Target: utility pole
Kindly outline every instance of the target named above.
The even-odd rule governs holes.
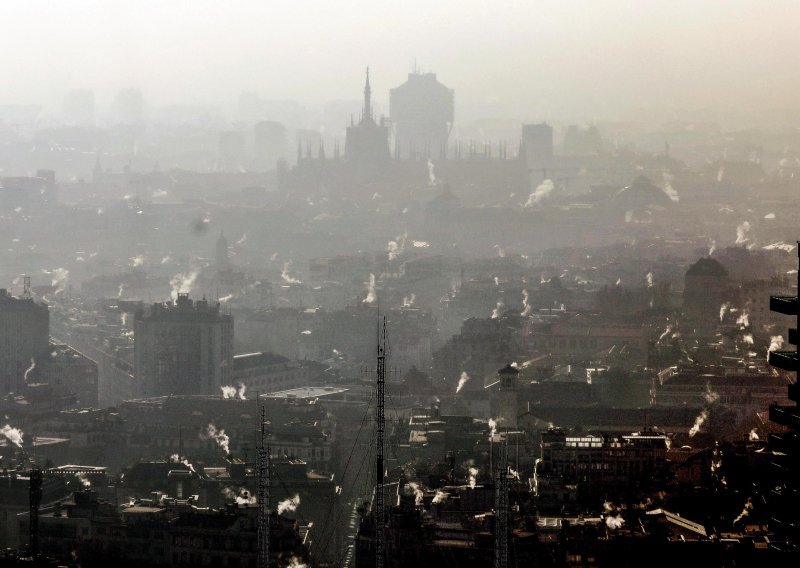
[[[269,517],[270,497],[270,449],[266,429],[266,408],[260,402],[258,398],[260,409],[260,428],[258,446],[258,492],[257,496],[258,516],[257,521],[258,527],[258,568],[268,568],[270,560],[270,521]]]

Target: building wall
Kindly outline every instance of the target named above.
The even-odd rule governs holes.
[[[0,393],[19,392],[24,384],[24,375],[34,359],[47,351],[49,337],[49,313],[46,305],[36,303],[31,299],[20,299],[12,297],[4,288],[0,293]]]

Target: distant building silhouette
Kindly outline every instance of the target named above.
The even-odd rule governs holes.
[[[351,125],[347,127],[346,136],[345,157],[349,160],[363,162],[381,162],[388,161],[390,157],[389,144],[389,129],[384,118],[379,121],[374,118],[371,97],[371,88],[369,80],[369,71],[367,67],[362,114],[357,124],[351,121]]]
[[[210,305],[206,300],[192,301],[187,294],[180,293],[175,302],[153,304],[149,311],[139,311],[135,316],[134,376],[137,383],[137,393],[141,396],[158,396],[172,394],[219,394],[221,386],[229,384],[233,365],[233,321],[230,315],[221,314],[219,304]]]
[[[547,170],[552,167],[553,157],[553,129],[549,124],[543,123],[538,124],[526,124],[522,126],[522,156],[529,170],[540,170],[542,179],[548,179]]]
[[[438,81],[435,73],[421,73],[416,71],[408,74],[407,82],[390,90],[390,112],[395,134],[395,155],[402,158],[427,157],[438,158],[446,154],[449,136],[454,119],[454,91]]]

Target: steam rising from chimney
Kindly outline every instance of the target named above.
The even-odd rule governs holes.
[[[477,477],[479,473],[478,468],[470,467],[468,471],[469,471],[468,480],[469,487],[473,489],[476,487]]]
[[[367,297],[362,301],[367,304],[372,304],[376,302],[377,298],[375,287],[375,275],[371,272],[369,276]]]
[[[300,284],[303,282],[296,278],[292,277],[289,273],[291,269],[292,265],[292,261],[290,260],[285,262],[282,270],[281,277],[284,282],[288,284]]]
[[[277,509],[278,516],[287,512],[295,512],[300,503],[300,498],[298,494],[295,494],[293,497],[279,502]]]
[[[528,199],[524,205],[525,208],[529,208],[534,207],[549,197],[554,189],[554,185],[551,179],[546,179],[529,195]]]
[[[26,370],[24,374],[24,383],[26,384],[28,383],[29,375],[36,367],[36,363],[34,358],[29,359],[31,363],[30,365]]]
[[[747,221],[745,221],[736,227],[736,239],[735,244],[742,244],[746,243],[749,239],[747,236],[750,230],[750,223]]]
[[[522,292],[523,302],[523,310],[520,315],[523,316],[529,316],[532,310],[532,307],[529,302],[529,294],[527,290],[523,288]]]
[[[172,289],[171,296],[172,302],[177,301],[178,294],[185,293],[190,293],[194,287],[198,274],[194,269],[193,271],[186,273],[181,273],[177,274],[171,279],[170,284]]]
[[[217,445],[223,450],[226,455],[230,454],[229,448],[230,438],[225,434],[223,429],[217,430],[216,426],[212,423],[209,423],[204,433],[201,433],[200,437],[204,440],[214,440]]]
[[[456,394],[458,394],[469,380],[470,380],[470,376],[468,375],[466,371],[463,371],[460,376],[460,377],[456,390]]]
[[[1,434],[12,443],[16,445],[17,447],[22,448],[23,442],[23,433],[21,430],[11,427],[8,423],[0,429],[0,434]]]
[[[705,421],[708,417],[708,411],[704,408],[700,413],[695,419],[693,426],[689,429],[689,437],[691,438],[695,436],[699,431]]]
[[[771,336],[771,342],[767,350],[768,354],[770,352],[777,351],[783,348],[784,343],[784,339],[782,335],[776,336]]]

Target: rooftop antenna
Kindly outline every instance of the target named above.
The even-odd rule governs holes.
[[[258,510],[258,568],[268,568],[270,557],[270,528],[269,517],[270,495],[270,449],[266,431],[266,409],[257,396],[260,412],[260,428],[258,450],[258,492],[257,496]]]

